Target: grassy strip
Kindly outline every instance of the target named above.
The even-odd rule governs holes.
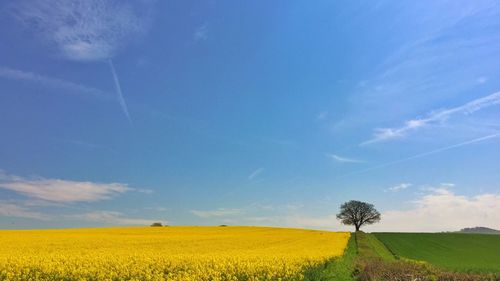
[[[392,261],[396,260],[393,254],[389,251],[385,245],[372,234],[366,233],[360,231],[355,233],[357,244],[358,254],[360,258],[379,258],[386,261]]]
[[[343,281],[352,281],[356,280],[353,274],[355,270],[355,262],[357,254],[356,247],[356,242],[355,237],[353,234],[349,240],[348,244],[344,253],[341,257],[334,258],[326,263],[322,267],[309,270],[305,273],[305,280],[316,281],[324,281],[328,280]]]

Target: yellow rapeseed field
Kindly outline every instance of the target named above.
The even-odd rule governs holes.
[[[306,270],[319,266],[332,257],[342,255],[350,234],[344,233],[295,229],[251,227],[129,227],[127,228],[111,228],[48,230],[8,230],[0,231],[0,280],[301,280]]]

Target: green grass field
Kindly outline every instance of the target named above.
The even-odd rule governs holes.
[[[500,235],[467,234],[449,233],[376,233],[375,236],[386,245],[389,250],[397,256],[414,260],[424,261],[441,267],[459,271],[484,272],[489,272],[500,273]]]

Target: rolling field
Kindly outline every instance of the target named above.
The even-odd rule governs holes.
[[[170,280],[301,280],[311,271],[323,265],[334,257],[342,255],[350,237],[350,233],[341,233],[295,229],[251,227],[140,227],[138,228],[112,228],[49,230],[30,230],[0,231],[0,280]]]
[[[414,260],[425,261],[444,268],[460,271],[487,272],[500,273],[500,235],[467,234],[449,233],[375,233],[375,236],[386,245],[391,252],[398,256]]]

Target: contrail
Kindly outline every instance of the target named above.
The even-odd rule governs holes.
[[[113,63],[111,59],[108,59],[108,64],[112,73],[114,81],[116,91],[119,103],[128,120],[131,125],[132,121],[129,114],[128,108],[123,96],[119,80],[114,67]]]
[[[378,169],[397,164],[411,160],[427,156],[445,151],[456,148],[483,141],[494,138],[500,137],[500,132],[493,134],[474,139],[456,144],[440,148],[426,152],[415,155],[405,158],[389,162],[376,166],[372,167],[345,175],[343,177],[349,176],[353,175],[367,172],[373,170]]]

